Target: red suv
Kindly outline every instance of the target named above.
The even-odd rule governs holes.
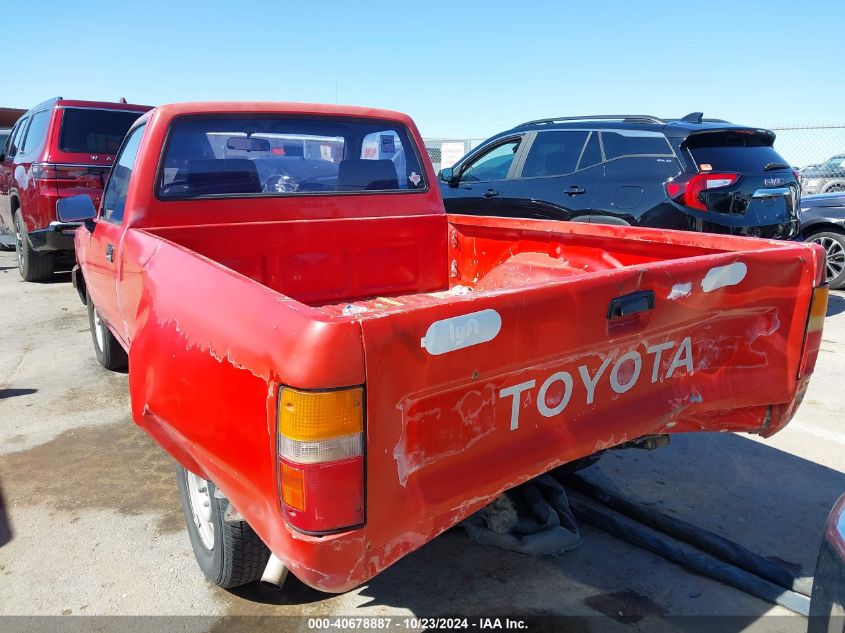
[[[25,281],[42,281],[51,277],[58,261],[73,254],[73,228],[57,223],[56,204],[58,199],[88,193],[97,205],[115,155],[127,130],[137,118],[152,107],[122,103],[65,100],[59,97],[34,106],[18,120],[0,152],[0,241],[6,235],[14,239],[20,273]]]

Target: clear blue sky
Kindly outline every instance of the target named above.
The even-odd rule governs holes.
[[[321,102],[340,103],[391,108],[411,113],[425,136],[486,137],[523,120],[554,115],[625,112],[677,116],[700,109],[710,116],[756,125],[845,122],[845,2],[716,1],[630,2],[470,2],[450,1],[287,2],[282,0],[107,0],[4,0],[1,9],[5,57],[0,105],[27,107],[52,96],[114,100],[122,96],[133,102],[155,104],[191,100],[284,100]]]

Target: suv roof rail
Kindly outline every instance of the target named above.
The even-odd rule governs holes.
[[[640,115],[625,114],[621,115],[592,115],[548,118],[528,121],[520,124],[514,127],[522,127],[531,125],[550,124],[559,122],[601,120],[631,122],[642,122],[660,124],[667,123],[663,119],[650,115]]]

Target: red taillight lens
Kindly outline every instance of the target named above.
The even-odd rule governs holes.
[[[34,163],[32,167],[32,178],[41,181],[59,181],[76,184],[80,186],[101,189],[109,171],[107,167],[67,165],[44,163]]]
[[[799,379],[813,373],[821,343],[824,321],[827,310],[829,290],[826,285],[814,289],[809,314],[798,375]]]
[[[665,185],[667,195],[677,202],[686,206],[703,211],[708,211],[707,205],[701,200],[700,194],[705,191],[730,186],[738,180],[739,175],[735,173],[699,173],[686,180],[682,179],[668,181]]]
[[[291,526],[310,533],[326,533],[360,525],[364,523],[363,387],[326,391],[305,391],[285,387],[280,390],[278,424],[279,484],[284,515]]]
[[[797,183],[800,185],[801,181],[801,171],[799,170],[793,170],[793,174],[795,178]]]

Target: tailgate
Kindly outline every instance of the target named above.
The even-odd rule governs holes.
[[[367,380],[367,524],[407,535],[398,548],[408,550],[421,540],[411,534],[432,536],[444,530],[500,493],[557,465],[647,434],[697,430],[760,430],[764,415],[745,416],[751,407],[789,401],[797,394],[796,374],[816,271],[811,253],[793,245],[762,250],[711,254],[618,269],[525,288],[452,297],[420,309],[362,320]],[[627,296],[623,316],[608,318],[612,301]]]

